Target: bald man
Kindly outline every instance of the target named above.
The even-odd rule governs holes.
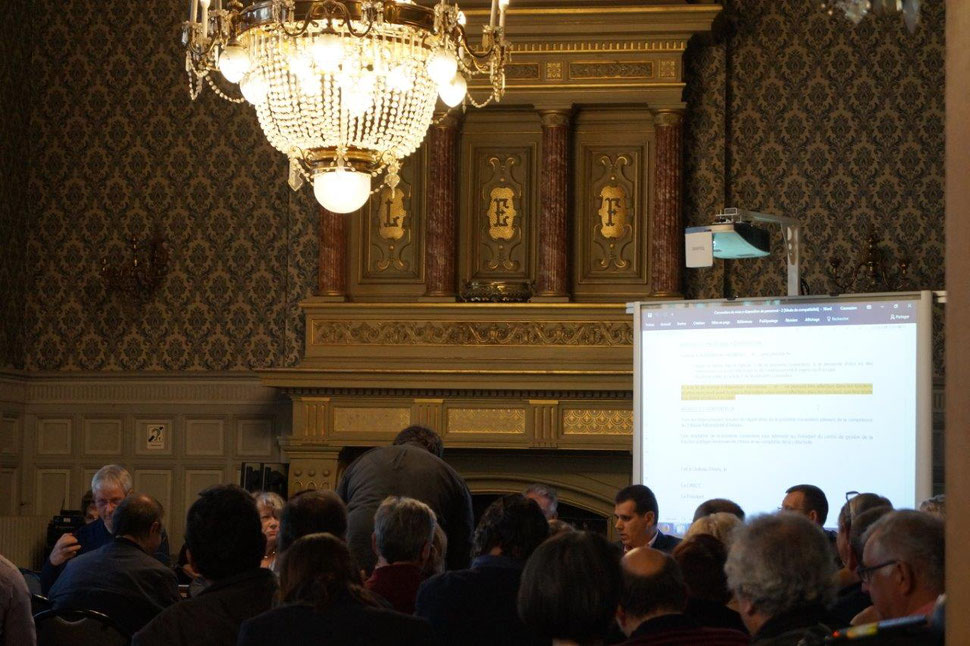
[[[687,604],[687,590],[679,567],[673,557],[652,548],[641,547],[629,550],[622,559],[623,587],[620,604],[617,611],[617,621],[629,641],[624,642],[625,646],[645,646],[649,644],[662,643],[666,645],[690,645],[702,643],[711,646],[735,646],[749,643],[748,635],[732,629],[701,627],[697,622],[683,614]]]

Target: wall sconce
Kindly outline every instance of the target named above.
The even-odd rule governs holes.
[[[838,255],[831,255],[826,272],[832,293],[855,293],[899,291],[907,288],[909,270],[911,266],[910,258],[903,256],[894,261],[886,246],[880,243],[874,232],[870,231],[859,261],[854,263]]]
[[[152,297],[161,284],[167,272],[169,256],[165,246],[165,239],[157,228],[151,236],[143,240],[139,240],[133,236],[129,240],[129,250],[127,256],[114,258],[102,257],[101,273],[107,293],[120,295],[125,301],[132,304],[143,305]]]

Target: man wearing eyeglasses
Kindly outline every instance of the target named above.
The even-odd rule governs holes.
[[[944,526],[942,521],[925,513],[911,510],[905,510],[888,513],[869,528],[863,538],[865,543],[862,562],[857,570],[864,589],[868,590],[880,619],[884,620],[909,616],[931,614],[938,596],[944,592]]]

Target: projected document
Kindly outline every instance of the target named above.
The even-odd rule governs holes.
[[[685,530],[698,503],[715,496],[736,500],[750,513],[776,511],[788,486],[807,482],[822,487],[832,506],[826,526],[834,526],[846,491],[877,491],[898,505],[913,505],[916,464],[917,392],[917,319],[919,300],[882,300],[869,302],[767,302],[653,309],[644,308],[641,314],[641,416],[643,481],[654,490],[661,504],[660,518],[676,533]]]

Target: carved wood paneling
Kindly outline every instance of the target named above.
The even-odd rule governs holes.
[[[460,285],[470,281],[500,282],[521,284],[534,281],[535,237],[538,208],[537,166],[541,137],[538,114],[533,113],[471,115],[467,118],[462,141],[462,163],[466,171],[462,173],[462,270]]]
[[[574,245],[574,297],[578,300],[607,300],[645,297],[649,292],[649,257],[648,250],[650,209],[648,200],[653,136],[652,117],[645,111],[604,111],[581,112],[577,125],[575,152],[576,181]]]
[[[423,250],[425,232],[426,186],[426,151],[424,147],[404,160],[400,172],[401,181],[394,191],[384,185],[372,196],[358,218],[352,214],[352,255],[349,261],[351,266],[356,268],[349,290],[354,300],[382,300],[391,297],[401,298],[423,294],[424,259]]]

